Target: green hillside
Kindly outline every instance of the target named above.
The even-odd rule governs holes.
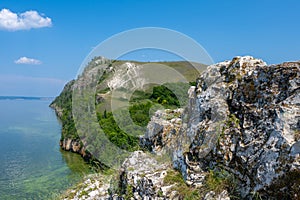
[[[152,115],[156,110],[160,109],[184,107],[187,103],[187,92],[190,86],[194,84],[196,79],[199,75],[200,71],[204,70],[206,66],[201,64],[182,61],[174,62],[165,62],[149,63],[133,61],[113,60],[108,60],[101,57],[96,57],[89,63],[77,79],[69,82],[58,97],[49,105],[55,109],[62,123],[62,130],[61,141],[68,139],[79,140],[73,117],[72,108],[72,97],[74,88],[84,88],[79,91],[83,93],[91,87],[96,88],[94,96],[97,120],[108,139],[114,144],[120,148],[129,151],[133,151],[139,149],[139,141],[138,136],[144,134],[147,125]],[[135,77],[130,77],[130,69],[134,73],[141,65],[145,65],[150,69],[156,66],[164,68],[169,68],[182,76],[187,81],[183,82],[176,77],[167,79],[173,81],[161,84],[146,84],[141,89],[138,83],[130,98],[121,96],[127,95],[126,84],[124,80],[135,83]],[[97,141],[101,140],[97,134],[89,138],[83,138],[87,140],[92,141],[96,144],[91,151],[97,150]],[[128,118],[125,114],[129,112],[134,125],[128,123]],[[125,73],[129,74],[126,78],[115,79],[119,72],[119,77]],[[118,91],[120,95],[113,97],[113,90]],[[112,83],[118,86],[114,89],[112,89]],[[116,106],[112,109],[112,100]],[[117,114],[119,120],[117,123],[115,117]],[[168,71],[162,72],[160,73],[169,73]],[[95,79],[96,81],[90,81]]]

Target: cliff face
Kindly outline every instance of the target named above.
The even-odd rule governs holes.
[[[77,128],[91,125],[92,121],[89,117],[86,111],[94,110],[98,118],[93,120],[93,127],[102,126],[106,138],[110,139],[112,143],[121,148],[131,151],[138,148],[138,139],[137,135],[143,134],[147,123],[150,119],[148,115],[149,111],[147,108],[154,104],[161,104],[170,101],[169,106],[177,107],[179,103],[175,102],[169,94],[162,97],[151,97],[151,93],[147,92],[158,87],[147,83],[149,72],[153,67],[162,65],[172,69],[171,71],[181,70],[183,75],[189,81],[194,81],[198,71],[194,68],[203,69],[204,65],[195,63],[191,64],[187,62],[176,62],[146,63],[131,61],[126,61],[110,60],[103,57],[95,57],[86,66],[76,80],[71,81],[66,85],[61,93],[50,105],[55,111],[62,123],[62,134],[60,144],[62,149],[80,154],[85,157],[87,154],[91,157],[88,151],[92,152],[94,158],[104,162],[109,165],[108,161],[111,157],[103,152],[98,152],[102,147],[103,136],[94,127],[87,132],[85,128]],[[112,111],[120,113],[122,119],[128,119],[122,109],[129,106],[130,112],[135,114],[132,118],[135,118],[143,127],[136,128],[136,126],[130,125],[119,128],[116,124],[115,120],[112,116]],[[187,100],[185,90],[189,87],[189,82],[178,84],[178,77],[169,75],[170,86],[172,86],[182,93],[182,99]],[[159,88],[160,94],[168,90]],[[96,130],[95,134],[90,132]],[[138,92],[133,94],[130,93],[136,91]],[[130,99],[133,95],[134,99]],[[161,102],[157,101],[161,98]],[[145,110],[137,110],[140,108]],[[74,103],[77,106],[73,107]]]
[[[167,113],[157,113],[152,119],[148,126],[148,131],[142,142],[146,147],[156,153],[167,152],[172,158],[174,167],[180,170],[188,185],[200,188],[206,183],[207,172],[211,170],[218,171],[224,170],[232,175],[236,181],[235,190],[243,198],[251,199],[253,194],[268,198],[281,198],[296,199],[300,198],[300,142],[299,138],[300,128],[300,62],[292,62],[268,66],[261,60],[250,57],[237,57],[232,60],[209,66],[197,81],[197,85],[189,90],[190,100],[188,106],[179,118],[171,120],[166,119]],[[181,124],[178,128],[178,121]]]
[[[208,67],[197,80],[197,85],[189,88],[189,103],[185,109],[167,110],[157,111],[147,126],[147,131],[144,136],[140,137],[140,145],[153,153],[151,154],[139,151],[134,152],[126,159],[118,173],[101,179],[101,184],[95,188],[93,184],[74,192],[78,195],[73,199],[225,199],[287,199],[300,199],[300,193],[300,62],[291,62],[268,66],[261,60],[250,57],[237,57],[230,61],[226,61]],[[66,139],[62,145],[67,149],[78,149],[76,144]],[[96,190],[89,193],[91,186]],[[79,196],[86,193],[89,195]]]
[[[60,141],[60,146],[63,150],[67,151],[71,151],[71,152],[80,154],[86,161],[89,161],[92,157],[89,152],[88,153],[83,145],[82,145],[80,140],[78,139],[73,139],[67,138],[69,139],[64,139]]]
[[[80,154],[85,160],[89,160],[92,156],[87,152],[82,142],[77,135],[73,120],[72,119],[71,105],[72,103],[72,91],[74,83],[74,81],[70,81],[64,88],[60,95],[51,103],[50,107],[55,110],[57,117],[61,120],[62,124],[62,132],[61,139],[59,143],[59,144],[63,150],[69,151]]]

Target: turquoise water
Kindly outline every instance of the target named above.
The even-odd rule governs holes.
[[[88,165],[83,161],[79,155],[61,151],[58,144],[60,137],[61,127],[55,115],[54,111],[49,108],[50,101],[32,100],[0,100],[0,186],[0,199],[3,200],[17,199],[15,200],[26,199],[52,199],[58,196],[60,193],[81,180],[84,175],[91,172]]]

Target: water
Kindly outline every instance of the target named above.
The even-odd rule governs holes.
[[[58,144],[60,137],[61,127],[55,115],[54,111],[49,108],[50,101],[32,100],[0,100],[0,193],[0,199],[3,200],[17,199],[15,200],[26,199],[52,199],[56,197],[63,191],[70,187],[82,179],[85,174],[91,173],[88,165],[83,161],[79,155],[72,153],[61,151]]]

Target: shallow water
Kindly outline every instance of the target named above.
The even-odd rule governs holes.
[[[88,165],[83,161],[79,155],[72,153],[61,151],[58,144],[60,137],[61,126],[55,115],[54,111],[49,108],[50,101],[34,100],[0,100],[0,170],[0,199],[6,200],[13,199],[52,199],[56,197],[63,191],[80,181],[85,174],[91,173]]]

